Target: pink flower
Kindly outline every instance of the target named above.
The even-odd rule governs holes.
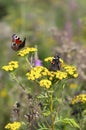
[[[34,66],[42,66],[42,61],[38,59],[37,58],[34,62]]]

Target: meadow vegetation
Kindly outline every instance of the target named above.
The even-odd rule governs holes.
[[[86,59],[86,12],[85,14],[86,6],[86,1],[84,0],[50,0],[4,0],[2,1],[0,0],[0,54],[1,52],[0,59],[0,118],[0,130],[55,130],[86,130]],[[26,43],[24,48],[18,51],[14,51],[11,47],[12,39],[12,34],[16,34],[22,39],[26,36]],[[60,57],[61,69],[50,70],[50,66],[53,59],[57,53]]]

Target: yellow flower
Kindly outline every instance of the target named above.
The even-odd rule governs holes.
[[[12,61],[7,64],[9,65],[2,66],[2,69],[6,71],[12,71],[18,68],[19,66],[17,61]]]
[[[19,51],[18,53],[19,54],[17,55],[22,57],[27,55],[31,52],[33,52],[37,51],[37,48],[33,48],[32,46],[32,48],[28,47],[24,49]]]
[[[79,77],[78,76],[78,73],[76,73],[72,76],[75,78]]]
[[[49,80],[53,80],[53,79],[55,76],[55,72],[51,71],[48,71]]]
[[[47,68],[46,68],[42,66],[37,66],[33,68],[32,67],[31,71],[26,74],[26,75],[28,78],[28,80],[33,80],[41,78],[43,76],[47,75],[48,71]]]
[[[74,89],[78,87],[77,84],[73,83],[72,82],[69,86],[70,88],[74,88]]]
[[[41,88],[42,87],[50,88],[50,87],[52,84],[50,80],[44,79],[42,80],[41,80],[39,84],[40,84]]]
[[[21,123],[19,122],[14,122],[12,123],[8,123],[5,127],[5,129],[16,130],[17,130],[21,127]]]
[[[77,72],[76,67],[68,65],[65,65],[64,68],[69,75],[74,77],[74,78],[78,77],[78,72],[77,74],[76,70]]]
[[[67,78],[67,73],[65,72],[57,71],[56,73],[55,71],[56,77],[57,79],[61,80]]]
[[[3,98],[7,96],[7,92],[4,88],[1,92],[0,90],[0,97],[4,97]]]
[[[3,70],[8,71],[10,70],[9,66],[7,65],[6,65],[2,67]]]
[[[54,71],[50,71],[45,67],[41,66],[37,66],[31,69],[26,75],[28,80],[38,80],[36,79],[40,80],[41,79],[41,80],[47,78],[47,80],[50,80],[50,82],[55,81],[54,83],[58,81],[55,80],[61,80],[65,79],[69,76],[71,76],[75,78],[78,76],[77,72],[76,71],[76,67],[67,65],[64,65],[62,71],[60,70]],[[49,61],[54,57],[49,57],[45,59],[45,61]],[[44,82],[43,81],[41,82],[42,81],[40,81],[40,85],[41,87]],[[64,64],[62,59],[60,59],[60,62]],[[47,85],[46,85],[44,86],[49,86]]]
[[[51,62],[54,57],[48,57],[43,60],[46,62],[50,61]]]
[[[75,66],[65,65],[64,68],[66,71],[71,71],[69,70],[76,71],[76,67]]]
[[[86,94],[80,94],[76,96],[72,99],[71,104],[73,105],[79,103],[86,103]]]
[[[64,62],[60,57],[59,61],[62,63],[64,63]]]
[[[17,67],[18,69],[19,64],[18,66],[18,61],[11,61],[10,63],[9,61],[9,66],[10,66],[16,69]]]

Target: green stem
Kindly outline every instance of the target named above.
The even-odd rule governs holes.
[[[45,120],[45,122],[49,129],[50,129],[50,126],[47,120],[44,118]]]
[[[10,73],[10,74],[13,79],[14,80],[18,83],[21,88],[25,91],[25,89],[21,82],[20,83],[19,79],[17,79],[14,73]]]
[[[33,68],[27,57],[25,58],[27,63],[28,63],[30,69]]]
[[[50,106],[51,118],[52,123],[51,126],[51,130],[54,130],[55,124],[54,126],[55,122],[54,124],[55,120],[53,110],[53,93],[51,91],[49,98],[50,96]]]

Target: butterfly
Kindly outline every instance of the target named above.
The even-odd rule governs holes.
[[[52,71],[56,71],[61,69],[61,66],[60,57],[57,53],[52,60],[50,66],[49,70]]]
[[[19,38],[21,37],[19,37],[15,34],[12,35],[12,39],[11,48],[16,51],[17,51],[21,49],[25,46],[26,38],[23,39],[23,41]]]

